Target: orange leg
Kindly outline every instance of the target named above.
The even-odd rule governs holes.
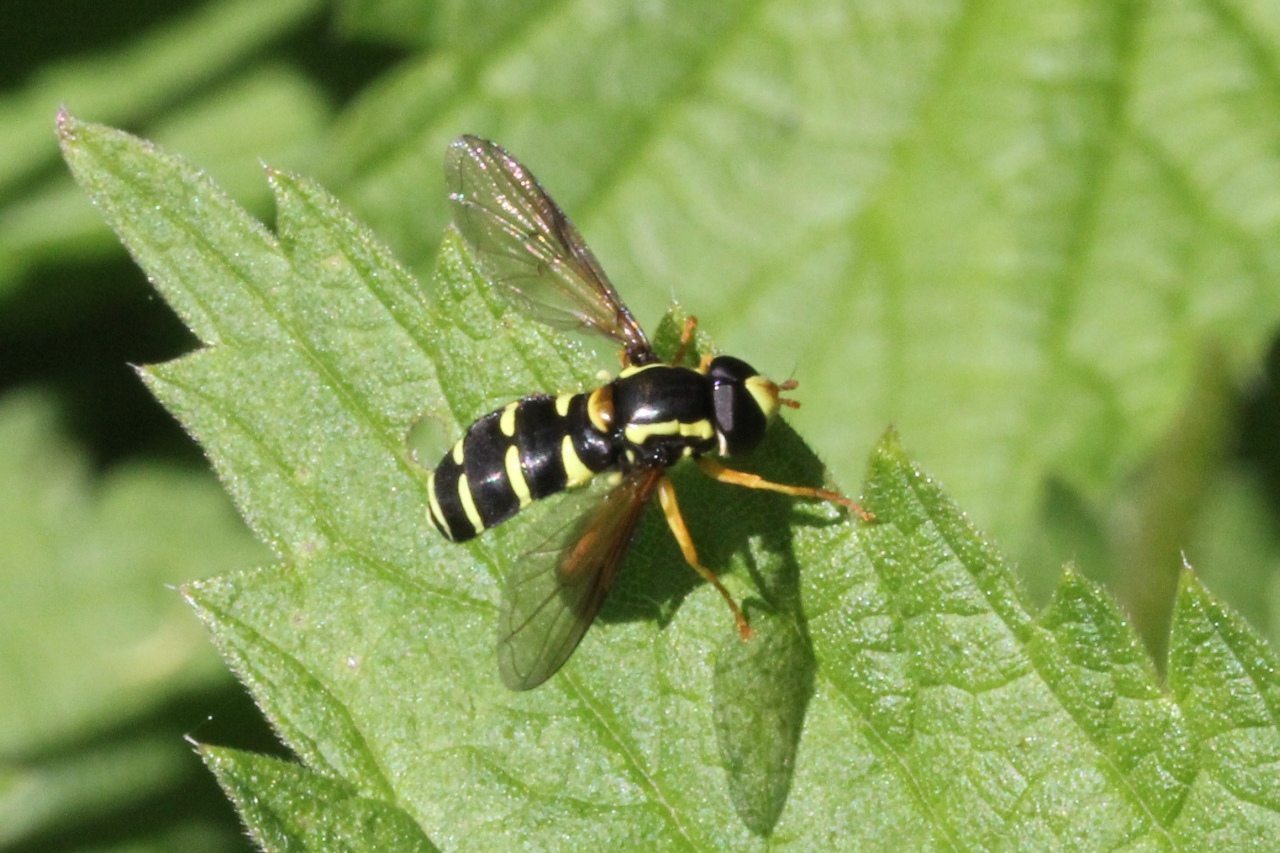
[[[696,317],[691,315],[687,317],[683,327],[681,336],[674,356],[670,363],[673,365],[679,365],[683,360],[688,346],[691,341],[698,322]]]
[[[728,469],[707,457],[701,457],[697,460],[699,466],[705,474],[718,481],[745,487],[772,491],[795,497],[805,497],[836,502],[858,515],[865,522],[874,521],[874,515],[868,512],[855,502],[841,494],[827,490],[808,487],[786,485],[768,481],[755,474]]]
[[[755,635],[740,608],[729,592],[709,569],[700,564],[696,548],[678,506],[675,489],[669,478],[664,475],[659,483],[657,491],[660,505],[673,535],[689,565],[723,596],[733,613],[736,625],[744,641],[752,639]]]

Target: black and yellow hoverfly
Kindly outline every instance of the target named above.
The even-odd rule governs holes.
[[[445,170],[454,222],[481,273],[517,307],[540,322],[595,331],[621,346],[623,369],[613,381],[583,393],[529,395],[475,421],[433,470],[428,487],[430,520],[448,539],[461,543],[506,520],[534,501],[585,484],[599,474],[616,471],[619,482],[510,572],[505,583],[499,629],[499,671],[506,686],[519,691],[537,686],[563,666],[596,616],[624,560],[647,502],[655,495],[686,561],[725,598],[744,641],[754,635],[741,609],[713,572],[701,564],[665,470],[687,456],[716,481],[836,502],[869,519],[852,500],[829,490],[772,483],[752,474],[727,469],[703,454],[730,456],[756,448],[780,405],[798,406],[780,394],[795,387],[794,380],[777,385],[734,356],[705,356],[695,368],[681,364],[695,324],[687,322],[675,358],[663,363],[574,226],[527,169],[495,143],[470,135],[456,139],[447,150]]]

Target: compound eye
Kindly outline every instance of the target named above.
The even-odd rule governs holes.
[[[773,384],[762,378],[746,363],[728,356],[720,356],[713,361],[707,372],[713,384],[713,401],[721,455],[727,456],[752,450],[762,440],[770,418],[777,408],[776,390],[771,400],[767,392],[768,388],[757,383]]]

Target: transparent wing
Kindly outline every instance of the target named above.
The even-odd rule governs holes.
[[[613,585],[647,503],[662,477],[661,469],[639,469],[626,476],[620,484],[596,500],[588,510],[550,536],[543,544],[527,554],[506,578],[500,615],[498,649],[499,671],[505,685],[514,690],[527,690],[544,682],[566,662],[594,620]]]
[[[575,227],[526,168],[497,144],[468,134],[453,141],[446,154],[445,171],[454,222],[485,275],[527,314],[542,322],[559,328],[586,328],[609,337],[625,348],[629,362],[638,364],[656,360],[646,336],[627,309]]]

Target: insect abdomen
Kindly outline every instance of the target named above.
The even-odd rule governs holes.
[[[429,482],[429,518],[445,536],[455,541],[465,541],[511,517],[531,502],[585,482],[615,464],[616,454],[606,436],[591,426],[586,412],[587,394],[558,396],[531,395],[478,419],[437,466]]]

